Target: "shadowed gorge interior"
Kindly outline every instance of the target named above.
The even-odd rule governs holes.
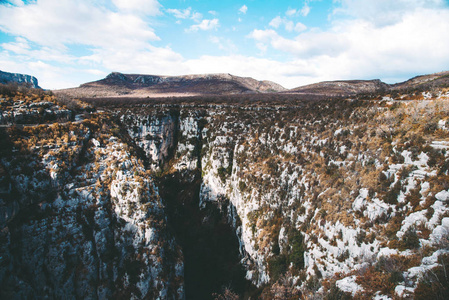
[[[240,262],[239,244],[234,229],[229,225],[226,215],[227,203],[207,203],[205,208],[200,209],[199,202],[199,194],[201,182],[201,177],[199,172],[182,176],[178,173],[166,175],[159,180],[160,193],[166,204],[168,223],[174,232],[175,236],[183,251],[184,259],[184,268],[186,299],[214,299],[213,294],[221,294],[226,287],[242,297],[246,290],[250,288],[250,282],[245,279],[245,271]]]

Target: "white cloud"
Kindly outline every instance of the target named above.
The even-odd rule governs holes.
[[[201,13],[192,11],[192,8],[190,7],[186,9],[167,9],[166,11],[170,14],[174,15],[176,19],[191,19],[197,22],[198,22],[202,19],[203,15]]]
[[[187,30],[186,28],[186,32],[196,32],[200,30],[202,30],[204,31],[217,29],[219,26],[219,21],[218,19],[214,19],[210,20],[207,19],[203,20],[202,19],[201,23],[194,25],[190,26]]]
[[[171,14],[175,16],[175,18],[182,19],[186,19],[190,17],[191,11],[191,7],[189,7],[189,8],[181,10],[179,9],[167,9],[166,11]]]
[[[209,11],[208,12],[208,13],[214,16],[216,16],[218,13],[215,11],[211,10]]]
[[[301,32],[306,30],[307,28],[308,27],[300,22],[299,22],[297,23],[296,24],[294,30],[297,32]]]
[[[246,14],[248,10],[248,7],[245,5],[243,5],[239,10],[240,13]]]
[[[253,38],[260,49],[260,42],[276,50],[290,54],[293,60],[303,62],[309,70],[314,70],[316,78],[338,79],[361,78],[392,77],[396,74],[417,73],[415,72],[425,73],[434,70],[440,71],[449,65],[449,40],[444,38],[449,30],[449,9],[422,9],[411,11],[404,15],[396,23],[389,26],[380,27],[364,19],[349,20],[334,22],[332,27],[325,31],[314,29],[301,33],[292,39],[285,38],[272,29],[264,30],[254,30],[248,37]],[[298,29],[303,29],[302,25],[298,25]]]
[[[278,16],[276,17],[270,21],[269,26],[273,27],[273,28],[277,29],[282,25],[284,25],[285,30],[289,31],[290,32],[294,30],[298,32],[300,32],[306,30],[307,28],[304,24],[300,23],[299,22],[295,25],[293,21]]]
[[[285,29],[290,32],[294,30],[295,29],[295,25],[293,21],[287,20],[284,21]]]
[[[199,22],[203,17],[203,15],[202,14],[198,12],[194,12],[193,14],[192,12],[191,19],[194,20],[195,22]]]
[[[295,15],[297,12],[297,10],[295,9],[288,9],[285,14],[288,16],[290,16],[290,17]]]
[[[393,1],[387,0],[378,0],[374,1],[370,0],[338,0],[341,6],[334,10],[334,15],[339,15],[341,14],[350,16],[359,19],[366,20],[377,26],[388,26],[402,21],[403,17],[407,14],[418,10],[427,9],[437,10],[447,7],[447,5],[444,0],[397,0]]]
[[[111,71],[157,73],[184,69],[180,65],[183,61],[182,56],[167,47],[154,47],[150,43],[159,39],[141,13],[133,13],[131,4],[139,3],[134,1],[128,4],[121,2],[116,2],[117,7],[121,5],[118,13],[87,0],[69,1],[60,2],[49,0],[40,0],[21,7],[15,7],[8,5],[0,5],[0,29],[12,35],[17,36],[16,41],[0,44],[0,65],[9,71],[30,74],[37,77],[42,87],[47,88],[60,88],[78,85],[89,80],[98,79],[98,74],[105,74]],[[73,44],[81,48],[83,52],[92,53],[79,57],[75,56],[69,52]]]
[[[15,55],[20,56],[27,60],[51,61],[61,63],[75,63],[77,59],[75,56],[64,54],[64,52],[54,48],[50,47],[43,47],[36,49],[32,48],[27,40],[23,38],[19,37],[13,42],[0,44],[1,47],[6,50]]]
[[[272,27],[277,29],[283,22],[283,19],[279,16],[278,16],[271,20],[272,21],[268,24]]]
[[[266,52],[268,48],[268,46],[266,44],[262,43],[257,43],[256,46],[260,51],[260,55],[264,55]]]
[[[31,48],[27,40],[23,38],[19,37],[17,37],[15,42],[5,43],[1,44],[2,47],[7,50],[13,52],[17,54],[27,54]]]
[[[106,0],[95,2],[89,0],[67,1],[41,0],[24,5],[21,1],[15,0],[16,6],[0,5],[0,30],[17,38],[13,41],[0,43],[0,67],[8,71],[24,73],[37,76],[43,88],[62,88],[97,79],[112,71],[135,73],[176,75],[194,73],[212,73],[223,72],[276,81],[290,88],[318,81],[340,79],[398,78],[404,74],[428,73],[441,70],[449,66],[449,39],[445,38],[449,29],[449,11],[442,0],[399,0],[395,1],[379,0],[334,0],[339,7],[331,14],[329,27],[325,29],[309,28],[290,17],[310,14],[309,0],[301,9],[290,9],[269,22],[269,28],[264,30],[255,29],[247,36],[254,40],[255,51],[260,51],[260,56],[275,53],[276,59],[237,55],[237,46],[229,38],[210,36],[206,33],[206,38],[229,56],[204,56],[187,60],[170,47],[157,47],[151,44],[159,39],[152,27],[149,15],[156,15],[161,8],[157,1],[148,1],[148,5],[139,10],[139,3],[145,5],[142,0],[137,1],[114,0],[115,6],[105,6]],[[202,15],[189,8],[184,10],[163,10],[177,17],[176,21],[192,20],[198,23],[189,27],[185,32],[196,32],[216,29],[221,25],[217,17],[202,21]],[[77,57],[72,51],[72,44],[82,48],[84,57]],[[298,32],[294,38],[291,34],[283,36],[283,29]]]
[[[154,0],[112,0],[112,1],[117,8],[126,12],[130,12],[134,13],[150,15],[156,15],[160,13],[159,9],[160,5],[158,1]]]
[[[95,80],[98,76],[91,73],[91,70],[88,71],[84,70],[79,70],[65,66],[66,67],[57,67],[39,60],[29,60],[22,56],[18,58],[10,55],[7,51],[0,52],[0,65],[2,66],[2,70],[15,73],[28,74],[37,77],[40,86],[47,89],[57,89],[77,86],[83,82]]]
[[[108,70],[112,70],[122,72],[152,74],[156,73],[165,74],[173,74],[173,70],[182,71],[182,67],[183,57],[168,47],[161,48],[152,46],[149,46],[142,50],[130,51],[128,50],[122,51],[115,49],[104,49],[96,50],[94,54],[83,58],[86,63],[90,62],[99,64]]]
[[[309,15],[307,14],[309,14],[311,9],[308,4],[307,2],[306,2],[303,7],[300,11],[300,14],[305,17]]]
[[[154,32],[143,19],[136,15],[117,13],[107,10],[92,4],[89,0],[67,1],[62,4],[58,1],[42,0],[19,8],[8,6],[0,6],[0,27],[8,33],[25,38],[38,44],[52,47],[65,48],[65,44],[78,44],[99,47],[141,47],[150,41],[154,41],[159,39]]]
[[[261,30],[255,29],[257,30],[253,30],[248,36],[250,38],[252,38],[256,40],[257,41],[265,43],[270,42],[270,41],[280,37],[277,33],[277,32],[271,29],[265,30]]]
[[[302,62],[293,61],[284,63],[269,59],[259,58],[237,55],[230,55],[228,56],[202,56],[197,59],[187,60],[184,65],[190,70],[194,70],[193,73],[229,73],[231,69],[233,75],[242,76],[247,76],[252,77],[258,80],[270,80],[282,84],[286,87],[291,88],[310,83],[315,79],[314,74],[304,70],[309,68]]]

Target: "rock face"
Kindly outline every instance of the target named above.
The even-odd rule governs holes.
[[[199,206],[205,210],[210,204],[221,208],[238,237],[241,262],[245,267],[247,279],[264,290],[266,300],[274,297],[280,290],[293,297],[319,295],[323,297],[330,293],[351,293],[371,297],[375,293],[389,297],[412,295],[413,289],[422,290],[420,279],[426,276],[441,248],[437,241],[448,225],[442,219],[449,211],[445,198],[447,185],[441,186],[447,175],[439,171],[448,157],[442,152],[433,152],[440,146],[423,128],[404,131],[402,139],[390,130],[405,130],[404,117],[414,119],[414,113],[429,104],[418,102],[412,106],[402,107],[392,115],[389,104],[371,102],[323,101],[316,103],[303,103],[297,107],[210,106],[205,108],[192,107],[143,107],[116,110],[129,133],[145,151],[153,171],[184,175],[177,184],[198,180],[192,174],[201,171]],[[394,282],[387,288],[374,287],[370,276],[389,277],[391,264],[396,264],[398,279],[385,279]],[[422,260],[419,251],[425,244],[435,250]],[[418,148],[406,140],[417,138],[418,131],[423,137]],[[319,289],[322,279],[334,285],[333,289]],[[413,265],[402,264],[398,261],[417,258]],[[437,116],[438,110],[428,116],[429,120]],[[440,101],[447,101],[447,94],[440,96]],[[382,148],[387,140],[391,147]],[[143,138],[149,132],[151,138]]]
[[[1,135],[3,144],[1,163],[0,226],[1,234],[0,299],[23,299],[27,298],[102,299],[118,298],[135,299],[184,299],[183,276],[184,272],[182,252],[167,229],[165,208],[153,179],[148,176],[142,163],[120,137],[114,136],[106,128],[113,125],[112,120],[94,118],[85,122],[31,126],[16,130],[12,136],[9,129]]]
[[[16,73],[12,73],[0,71],[0,83],[5,84],[10,83],[14,83],[23,84],[28,86],[32,88],[40,88],[38,84],[38,80],[33,76]]]
[[[122,96],[131,97],[152,97],[175,96],[223,95],[227,95],[255,93],[266,93],[283,91],[287,90],[278,84],[268,81],[260,81],[247,77],[240,77],[228,74],[212,74],[196,75],[174,76],[164,76],[133,74],[124,74],[115,72],[110,74],[105,78],[101,80],[84,84],[77,88],[62,90],[60,92],[73,95],[79,97],[118,97]]]
[[[341,298],[348,295],[366,298],[415,298],[427,299],[448,293],[444,268],[449,262],[449,171],[448,132],[449,90],[443,89],[432,99],[414,102],[331,100],[290,102],[286,104],[268,105],[252,102],[154,105],[150,100],[142,105],[126,103],[116,107],[105,102],[102,113],[89,115],[84,121],[1,130],[0,207],[0,288],[1,298],[89,298],[211,299],[235,293],[255,299]]]

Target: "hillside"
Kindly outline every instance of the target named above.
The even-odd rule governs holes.
[[[132,74],[123,74],[114,72],[110,74],[105,78],[101,80],[84,84],[77,88],[68,89],[57,91],[61,93],[69,94],[73,96],[86,98],[95,97],[164,97],[212,95],[226,95],[256,93],[267,93],[283,91],[286,89],[275,83],[267,81],[260,81],[247,77],[240,77],[227,74],[216,74],[173,76],[140,75]]]
[[[317,94],[329,96],[350,96],[362,93],[377,93],[386,91],[389,89],[389,85],[378,80],[351,80],[349,81],[329,81],[317,83],[296,88],[289,90],[288,93],[294,93]]]
[[[429,90],[447,87],[449,87],[449,71],[445,71],[447,72],[442,72],[426,75],[417,76],[404,82],[391,85],[391,90],[411,90],[415,89],[424,90]]]
[[[440,90],[440,89],[449,87],[449,72],[441,72],[432,74],[418,76],[401,83],[391,84],[387,84],[379,80],[357,80],[335,81],[327,81],[298,87],[287,91],[284,93],[311,95],[320,95],[330,97],[346,97],[361,96],[361,99],[366,98],[382,98],[382,96],[394,95],[395,97],[401,94],[404,99],[414,99],[419,98],[423,91],[431,92]]]

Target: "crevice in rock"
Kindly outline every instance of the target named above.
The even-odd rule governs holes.
[[[186,299],[214,299],[213,294],[221,294],[226,288],[243,297],[246,291],[251,288],[250,282],[246,280],[244,267],[240,263],[241,258],[238,239],[233,228],[228,221],[227,208],[221,207],[230,204],[207,202],[204,208],[199,208],[199,193],[202,180],[200,171],[195,171],[182,174],[178,172],[164,176],[159,180],[160,193],[166,204],[168,223],[184,253],[184,273]]]

